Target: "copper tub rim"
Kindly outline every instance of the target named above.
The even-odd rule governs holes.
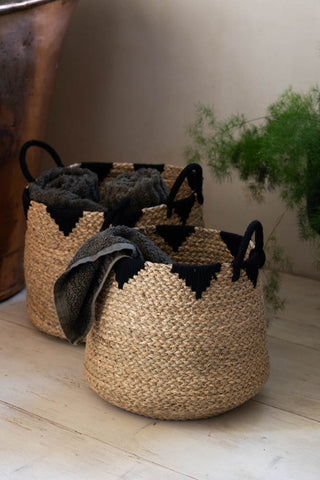
[[[0,5],[0,15],[2,15],[15,12],[16,11],[27,9],[37,6],[41,5],[42,4],[51,3],[58,0],[24,0],[22,1],[18,1]]]

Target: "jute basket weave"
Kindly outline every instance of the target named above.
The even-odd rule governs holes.
[[[141,230],[180,264],[169,265],[146,262],[144,267],[120,289],[113,273],[98,297],[96,307],[96,320],[87,338],[85,352],[84,373],[90,387],[103,398],[112,404],[135,413],[155,418],[180,420],[210,417],[237,407],[258,393],[268,378],[269,367],[262,286],[257,272],[264,262],[264,256],[261,244],[262,228],[258,222],[252,222],[244,237],[202,228],[171,227],[171,232],[166,228],[149,226]],[[256,229],[256,248],[248,239]],[[174,242],[175,232],[181,243]],[[182,264],[190,264],[184,270]]]
[[[107,220],[106,215],[102,212],[83,211],[75,210],[63,211],[63,225],[59,224],[59,217],[61,213],[58,208],[56,216],[44,204],[34,201],[30,201],[27,187],[24,193],[24,205],[27,218],[27,228],[25,240],[24,267],[27,292],[27,309],[29,317],[35,326],[42,331],[61,338],[65,338],[58,321],[54,305],[53,286],[56,280],[63,272],[80,246],[89,238],[100,230]],[[170,192],[168,204],[143,209],[138,216],[134,218],[132,224],[138,226],[162,223],[175,224],[181,224],[185,220],[186,224],[203,225],[202,202],[202,169],[198,164],[188,165],[184,170],[180,167],[168,165],[156,165],[168,187]],[[98,174],[101,190],[106,182],[123,173],[132,172],[143,165],[124,163],[83,163],[82,166],[93,170]],[[29,141],[22,148],[20,158],[21,167],[26,179],[30,182],[34,180],[27,168],[25,157],[28,149],[33,146],[40,146],[49,152],[59,167],[63,165],[57,153],[44,142],[36,141]]]

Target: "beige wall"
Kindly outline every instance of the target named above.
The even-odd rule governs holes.
[[[320,80],[320,1],[314,0],[198,0],[80,0],[66,38],[54,96],[47,139],[61,154],[66,163],[89,160],[103,161],[162,162],[184,165],[183,151],[188,141],[184,128],[193,120],[195,104],[199,102],[213,104],[220,118],[236,111],[254,117],[262,115],[266,106],[291,84],[296,89],[306,90]],[[250,219],[259,218],[264,224],[267,235],[283,207],[275,195],[269,196],[265,204],[258,207],[248,201],[244,188],[239,182],[218,185],[205,170],[205,212],[207,225],[241,232]],[[290,214],[279,230],[280,239],[290,255],[296,257],[295,272],[311,276],[320,276],[312,267],[312,251],[298,239],[294,216]]]

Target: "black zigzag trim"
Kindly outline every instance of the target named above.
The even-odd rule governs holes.
[[[133,278],[140,270],[144,268],[145,264],[141,259],[137,259],[130,257],[126,258],[122,258],[115,264],[113,268],[115,272],[116,276],[116,280],[118,283],[118,289],[122,289],[124,284],[128,282],[130,278]]]
[[[240,246],[240,244],[243,238],[241,235],[236,234],[223,231],[220,231],[220,236],[223,241],[226,245],[230,252],[234,258],[237,254]]]
[[[177,200],[173,202],[173,208],[175,212],[180,218],[182,222],[183,225],[185,225],[187,221],[193,206],[195,202],[195,195],[193,194],[188,197],[183,199]]]
[[[195,232],[195,227],[187,225],[156,225],[156,232],[164,239],[166,243],[172,247],[173,251],[177,252],[179,248],[186,240],[189,236]]]
[[[206,265],[189,265],[173,264],[172,267],[171,273],[178,273],[179,278],[185,280],[186,285],[190,287],[192,291],[196,293],[196,299],[200,299],[202,297],[202,293],[210,286],[212,279],[218,280],[217,279],[216,273],[221,271],[221,264],[217,262],[216,264]]]
[[[71,209],[53,207],[47,206],[46,208],[51,217],[59,227],[59,230],[63,232],[65,236],[68,236],[72,231],[80,219],[83,215],[83,210],[75,208]]]
[[[86,168],[92,171],[97,174],[99,182],[100,183],[106,178],[112,169],[113,167],[113,163],[93,162],[83,162],[82,164],[81,162],[81,167]]]
[[[30,198],[29,189],[27,188],[25,188],[23,192],[22,198],[23,206],[25,216],[26,220],[28,216],[28,210],[30,206],[31,201]]]
[[[141,217],[143,213],[141,209],[139,210],[132,210],[129,208],[122,211],[120,209],[116,211],[112,218],[112,225],[115,226],[124,225],[130,227],[134,227]]]
[[[104,220],[102,226],[101,225],[100,231],[103,231],[110,227],[111,223],[112,225],[113,210],[107,210],[109,211],[104,211]]]
[[[158,170],[161,174],[164,170],[164,164],[152,164],[138,163],[134,163],[133,166],[135,171],[136,171],[141,168],[152,168]]]
[[[130,198],[126,198],[121,201],[115,208],[104,212],[104,221],[101,227],[100,232],[110,227],[111,225],[114,226],[124,225],[133,228],[142,216],[142,210],[133,210],[127,207],[130,202]]]

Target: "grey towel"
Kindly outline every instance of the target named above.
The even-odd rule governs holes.
[[[63,208],[75,208],[90,211],[103,211],[115,208],[124,198],[130,198],[130,205],[129,212],[139,210],[143,208],[159,205],[166,202],[169,193],[166,185],[159,171],[151,168],[141,168],[137,172],[120,175],[113,180],[106,182],[103,196],[100,198],[98,175],[89,169],[80,167],[57,167],[44,172],[39,178],[29,184],[29,191],[30,199],[44,204],[50,207]]]
[[[99,204],[100,198],[100,194],[98,184],[98,176],[89,169],[77,167],[57,167],[44,172],[38,179],[29,184],[29,189],[30,199],[44,204],[51,207],[64,208],[75,208],[92,211],[104,211],[103,205]]]
[[[170,257],[161,250],[150,240],[136,229],[122,226],[118,226],[106,230],[95,235],[82,245],[63,274],[55,281],[54,291],[55,306],[61,326],[68,340],[72,343],[76,344],[82,341],[89,331],[93,323],[95,314],[95,301],[114,265],[124,257],[130,257],[141,262],[149,261],[168,264],[172,263]]]
[[[110,181],[105,183],[104,193],[101,202],[106,207],[111,209],[115,207],[123,198],[128,197],[131,199],[130,208],[134,210],[139,210],[143,208],[151,207],[165,203],[166,203],[169,193],[168,189],[159,171],[152,168],[141,168],[133,173],[128,173],[122,174]]]

